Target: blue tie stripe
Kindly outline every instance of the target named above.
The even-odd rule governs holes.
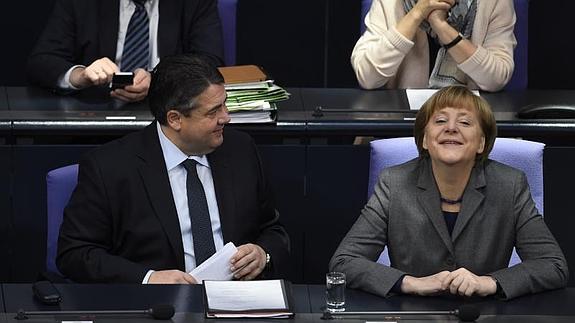
[[[134,55],[134,53],[138,52],[147,51],[144,47],[148,41],[149,40],[143,37],[142,38],[137,40],[137,42],[132,42],[132,46],[127,46],[125,47],[126,49],[123,55],[125,57],[135,56]]]
[[[126,34],[122,56],[122,71],[132,71],[138,68],[147,68],[149,63],[149,21],[143,2],[134,0],[136,8],[130,20]]]

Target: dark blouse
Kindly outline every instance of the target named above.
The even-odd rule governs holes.
[[[443,211],[443,215],[448,229],[449,234],[451,235],[457,218],[458,212],[453,212]]]

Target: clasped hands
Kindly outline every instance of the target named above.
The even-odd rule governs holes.
[[[70,83],[75,87],[80,89],[107,84],[111,82],[114,74],[120,71],[118,66],[108,58],[104,57],[95,61],[87,67],[78,67],[73,70],[70,75]],[[141,101],[147,96],[151,80],[151,74],[143,69],[139,68],[134,71],[134,79],[133,84],[120,89],[117,89],[110,92],[111,96],[122,101],[131,102]]]
[[[230,269],[233,273],[236,280],[251,280],[257,277],[262,272],[266,265],[266,252],[259,246],[255,244],[245,244],[238,247],[238,251],[233,255],[230,261]],[[189,274],[178,270],[163,270],[153,272],[149,278],[148,283],[151,284],[196,284],[197,282],[195,278]]]
[[[432,26],[440,22],[446,21],[447,16],[447,12],[456,4],[456,0],[419,0],[413,8],[418,14],[421,20],[427,20]]]
[[[478,276],[463,267],[451,272],[447,271],[443,271],[433,275],[422,277],[405,276],[401,285],[401,291],[406,294],[413,294],[423,296],[428,296],[448,292],[452,294],[464,296],[488,296],[496,293],[497,289],[497,285],[495,279],[490,276]]]

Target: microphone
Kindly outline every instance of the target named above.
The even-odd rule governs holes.
[[[19,309],[15,318],[17,320],[24,320],[28,318],[28,316],[37,316],[60,315],[78,316],[113,315],[141,315],[150,316],[157,320],[168,320],[172,318],[175,312],[173,305],[156,305],[151,308],[146,310],[106,310],[84,311],[26,311]]]
[[[461,305],[459,309],[448,311],[380,311],[358,312],[349,312],[345,311],[341,312],[334,312],[324,311],[321,319],[326,320],[337,318],[343,316],[358,316],[369,315],[392,316],[396,317],[400,316],[409,315],[452,315],[459,318],[462,322],[471,322],[476,320],[479,318],[480,314],[479,310],[475,307],[471,305]]]

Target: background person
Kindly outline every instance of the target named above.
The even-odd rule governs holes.
[[[464,84],[471,88],[492,91],[501,90],[510,79],[514,70],[513,52],[516,42],[513,32],[516,19],[512,0],[374,0],[365,20],[366,30],[357,42],[352,52],[351,63],[362,88],[371,89],[382,87],[391,88],[438,88],[453,84]]]
[[[112,97],[128,102],[141,100],[146,97],[150,82],[149,72],[159,61],[161,57],[184,53],[202,53],[215,65],[223,65],[223,46],[221,26],[215,0],[57,0],[50,18],[43,32],[29,58],[27,69],[28,79],[32,84],[59,90],[71,91],[110,83],[115,72],[135,72],[133,84],[110,92]]]

